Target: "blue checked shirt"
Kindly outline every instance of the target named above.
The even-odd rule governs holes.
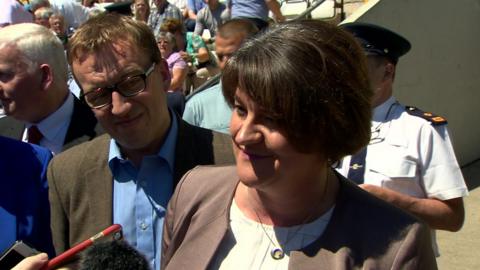
[[[183,16],[179,8],[167,2],[166,3],[166,4],[155,12],[150,14],[150,15],[148,19],[148,25],[153,32],[155,36],[156,38],[160,32],[160,28],[165,19],[177,19],[182,23]]]

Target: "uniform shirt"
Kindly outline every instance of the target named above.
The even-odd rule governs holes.
[[[148,26],[151,28],[156,38],[160,32],[160,28],[164,20],[169,18],[174,19],[176,19],[182,22],[183,17],[181,12],[180,9],[173,5],[167,2],[163,8],[159,9],[158,8],[156,12],[152,12],[149,16],[148,21]]]
[[[29,127],[36,125],[40,132],[42,133],[43,137],[40,142],[39,145],[44,147],[50,150],[54,154],[60,153],[63,149],[65,139],[71,119],[73,113],[74,105],[74,98],[73,94],[69,93],[66,99],[62,105],[54,112],[44,119],[38,123],[34,124],[32,123],[27,123],[22,139],[23,141],[27,142],[28,140],[27,132]]]
[[[365,166],[364,183],[371,184],[389,189],[418,198],[433,198],[441,200],[447,200],[468,195],[468,190],[455,156],[446,125],[433,126],[430,122],[420,117],[414,116],[407,113],[404,106],[397,102],[395,98],[391,97],[386,102],[375,108],[372,121],[372,137],[367,149]],[[342,175],[347,176],[351,157],[347,156],[343,161],[339,170]],[[432,231],[434,250],[438,256],[438,251],[433,231]]]
[[[183,115],[183,119],[187,122],[193,125],[213,130],[222,133],[229,134],[230,119],[232,114],[232,110],[228,105],[222,93],[221,82],[201,92],[195,94],[187,101]]]
[[[122,225],[124,239],[145,256],[153,269],[160,270],[161,242],[164,218],[168,202],[173,192],[173,175],[175,155],[175,148],[178,128],[174,113],[170,113],[172,117],[171,126],[162,146],[156,155],[144,156],[140,168],[136,168],[131,162],[121,156],[120,150],[113,138],[110,143],[109,166],[114,179],[113,206],[113,222]]]

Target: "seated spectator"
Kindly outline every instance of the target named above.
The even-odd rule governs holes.
[[[78,3],[74,0],[30,0],[30,7],[32,12],[34,12],[38,9],[42,7],[50,7],[55,13],[59,13],[64,16],[67,30],[71,33],[88,19],[89,12],[89,8]]]
[[[185,44],[185,48],[178,50],[184,60],[189,65],[189,69],[186,84],[186,93],[187,95],[191,87],[195,88],[204,82],[210,77],[218,73],[219,72],[215,58],[204,42],[201,37],[190,32],[184,33],[184,29],[180,21],[173,19],[169,19],[164,22],[160,30],[173,33],[178,44]]]
[[[229,15],[230,13],[230,18],[243,18],[248,19],[255,23],[259,30],[265,29],[268,25],[269,18],[268,16],[270,11],[272,12],[277,22],[281,22],[285,20],[285,19],[281,12],[279,2],[276,0],[227,0],[227,6]]]
[[[48,28],[50,28],[49,19],[52,14],[53,16],[53,11],[51,8],[45,7],[44,7],[37,9],[34,13],[34,22],[37,24],[42,25]]]
[[[178,51],[185,51],[186,49],[186,40],[185,29],[183,25],[180,20],[176,19],[173,19],[169,18],[171,19],[166,19],[162,25],[161,26],[160,31],[165,32],[169,32],[175,36],[176,43],[177,45]],[[183,60],[187,61],[187,58]]]
[[[183,92],[183,86],[188,71],[186,62],[182,59],[181,55],[177,51],[176,43],[175,38],[172,33],[166,32],[161,32],[157,38],[157,44],[162,56],[167,62],[171,77],[170,89],[169,87],[168,92],[174,92],[176,91]]]
[[[188,17],[187,0],[171,0],[168,2],[175,6],[179,9],[180,9],[181,13],[183,17],[183,22]]]
[[[64,19],[64,18],[60,13],[55,13],[50,16],[49,21],[49,27],[57,36],[62,42],[65,48],[68,42],[68,38],[66,26]]]
[[[193,32],[195,28],[195,24],[197,16],[198,11],[200,11],[205,5],[205,4],[204,0],[188,0],[187,3],[187,18],[185,22],[185,26],[187,30],[187,32]]]
[[[151,13],[150,14],[148,20],[148,25],[153,32],[156,38],[159,34],[161,26],[166,19],[171,18],[176,19],[182,22],[183,20],[183,16],[181,13],[180,9],[175,6],[171,4],[166,0],[152,0],[156,7],[156,11]]]
[[[25,143],[8,138],[0,136],[0,182],[2,187],[0,190],[0,255],[17,240],[22,240],[29,243],[32,247],[40,251],[54,255],[50,229],[48,193],[48,189],[46,175],[47,166],[52,156],[49,150],[35,145]]]
[[[194,32],[195,34],[203,37],[204,30],[208,30],[210,34],[209,40],[204,39],[205,42],[211,42],[212,38],[214,38],[216,34],[217,29],[222,23],[228,19],[228,17],[225,12],[226,8],[224,4],[219,2],[219,0],[208,0],[206,6],[200,10],[197,14],[196,22]]]
[[[150,14],[150,8],[149,1],[147,0],[134,0],[131,6],[132,11],[134,19],[139,21],[148,22],[148,18]]]

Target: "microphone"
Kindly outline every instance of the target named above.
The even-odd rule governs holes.
[[[95,243],[94,245],[85,250],[80,263],[80,270],[129,270],[133,269],[137,270],[150,270],[150,266],[144,256],[134,248],[124,241],[118,240],[114,240],[112,241]]]

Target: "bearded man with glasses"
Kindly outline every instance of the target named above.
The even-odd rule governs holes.
[[[168,201],[181,176],[196,165],[233,163],[233,156],[229,137],[187,124],[167,106],[165,89],[169,86],[168,69],[158,50],[154,36],[146,24],[115,14],[105,14],[91,19],[78,29],[70,41],[68,56],[76,80],[82,91],[81,97],[92,109],[99,122],[108,134],[64,153],[53,160],[48,172],[52,219],[51,224],[54,243],[57,255],[115,222],[122,225],[125,239],[145,256],[153,269],[159,269],[160,263],[162,224]]]

